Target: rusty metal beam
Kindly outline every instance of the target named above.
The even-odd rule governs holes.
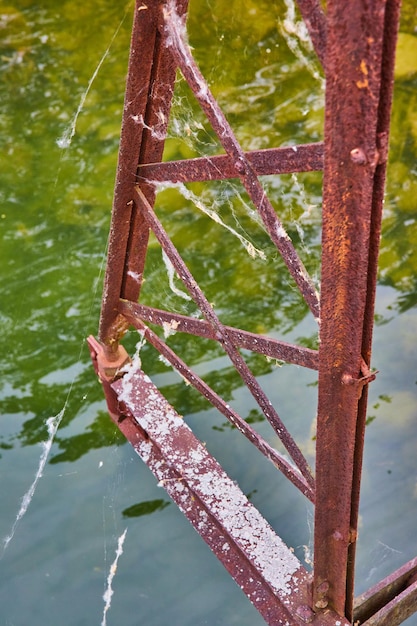
[[[134,187],[137,182],[137,169],[140,162],[161,161],[172,99],[176,72],[176,66],[168,49],[163,42],[158,29],[161,9],[159,0],[152,0],[146,4],[136,0],[134,14],[121,134],[108,252],[99,330],[99,338],[107,348],[110,359],[113,352],[117,359],[118,342],[126,330],[126,321],[116,313],[119,298],[124,297],[134,300],[139,296],[141,282],[136,276],[142,276],[146,255],[149,231],[135,205]],[[154,187],[144,184],[143,191],[152,205],[154,201]],[[188,4],[187,0],[181,0],[177,5],[180,16],[186,11]]]
[[[329,610],[325,615],[316,616],[310,607],[308,575],[290,548],[288,548],[198,439],[180,416],[173,409],[147,376],[141,370],[131,367],[121,378],[113,382],[102,373],[101,378],[109,404],[111,417],[139,455],[154,473],[160,486],[164,488],[221,562],[268,624],[272,626],[301,626],[307,623],[313,626],[349,626],[348,622]],[[89,345],[96,372],[100,375],[99,360],[104,355],[103,347],[93,338],[89,338]]]
[[[210,90],[206,81],[196,64],[186,40],[185,23],[177,12],[175,2],[171,2],[163,9],[164,21],[164,35],[166,42],[182,73],[207,117],[221,144],[234,163],[234,168],[253,203],[257,209],[272,241],[279,251],[291,275],[316,319],[319,319],[319,298],[314,283],[306,270],[293,245],[291,240],[277,215],[260,182],[253,167],[247,158],[235,136],[231,127]]]
[[[385,11],[382,57],[380,94],[377,117],[376,140],[378,155],[378,162],[376,166],[373,184],[372,206],[371,217],[369,251],[367,297],[365,305],[362,344],[362,355],[366,363],[371,364],[371,357],[378,265],[379,249],[387,164],[389,136],[394,80],[394,70],[400,11],[401,0],[387,0]],[[365,427],[367,415],[368,387],[365,387],[358,406],[357,432],[353,468],[351,522],[351,528],[357,528],[359,507]],[[351,614],[354,592],[355,544],[348,550],[348,566],[347,587],[348,613]]]
[[[139,11],[140,2],[136,2],[135,7],[130,49],[128,72],[129,79],[126,83],[125,102],[124,107],[111,222],[108,253],[98,337],[106,345],[111,345],[118,333],[113,331],[117,315],[117,304],[121,294],[124,279],[125,261],[127,251],[132,213],[132,190],[136,180],[136,172],[143,136],[144,126],[135,122],[136,117],[146,109],[151,80],[151,74],[156,43],[155,11]]]
[[[324,69],[326,68],[326,54],[327,30],[326,17],[324,13],[319,0],[297,0],[297,4],[307,28],[315,51]]]
[[[224,326],[236,347],[253,351],[271,358],[294,364],[318,371],[318,351],[246,331],[229,326]],[[174,328],[176,332],[183,332],[210,339],[217,340],[216,334],[207,321],[155,308],[121,299],[118,310],[136,329],[144,321],[162,326]]]
[[[397,626],[414,613],[417,603],[417,557],[405,564],[360,596],[355,599],[354,616],[354,623],[370,626]]]
[[[234,161],[227,155],[217,155],[176,161],[139,164],[138,172],[138,180],[150,182],[192,182],[238,178]],[[245,157],[251,164],[257,176],[301,172],[318,171],[323,169],[324,144],[320,142],[310,144],[304,144],[287,147],[275,148],[249,152],[245,152]]]
[[[416,612],[417,598],[417,581],[416,579],[408,586],[374,615],[365,622],[364,622],[362,626],[397,626],[401,624]]]
[[[380,219],[381,203],[374,203],[374,188],[377,165],[385,169],[385,158],[380,159],[377,121],[381,94],[381,76],[385,21],[385,2],[330,0],[327,5],[327,17],[325,147],[323,198],[321,316],[316,476],[317,486],[315,522],[315,547],[313,601],[317,609],[330,606],[340,614],[352,618],[354,552],[357,533],[357,514],[360,473],[355,472],[354,464],[361,461],[365,422],[359,408],[364,387],[372,378],[369,368],[370,342],[366,339],[366,361],[363,357],[364,331],[369,335],[368,320],[372,319],[376,280],[375,245],[379,232],[375,225]]]
[[[121,414],[120,429],[172,498],[226,568],[245,594],[270,626],[298,626],[307,623],[317,626],[350,626],[331,611],[324,616],[316,617],[309,607],[308,575],[295,556],[292,550],[288,548],[198,439],[194,435],[182,418],[176,413],[146,375],[139,370],[133,370],[122,379],[110,385],[117,395]]]

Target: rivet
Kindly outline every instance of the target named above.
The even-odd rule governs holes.
[[[328,600],[324,598],[317,600],[315,604],[315,607],[319,609],[325,609],[328,605]]]
[[[327,593],[329,589],[330,586],[328,581],[323,581],[317,588],[317,593],[321,595]]]
[[[242,175],[245,174],[246,170],[246,168],[244,162],[241,160],[237,160],[234,165],[235,169],[238,173]]]
[[[355,381],[355,380],[350,374],[346,373],[344,373],[341,380],[342,384],[347,385],[353,385]]]
[[[314,617],[314,612],[309,606],[305,605],[301,605],[297,607],[296,612],[297,618],[298,616],[302,622],[306,623],[311,623]]]
[[[351,150],[350,155],[351,160],[356,164],[361,165],[366,164],[367,160],[366,156],[362,148],[355,148]]]

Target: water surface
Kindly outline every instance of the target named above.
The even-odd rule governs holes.
[[[1,6],[0,178],[1,288],[0,473],[1,496],[0,537],[10,540],[0,562],[1,626],[53,625],[78,626],[102,623],[107,579],[121,535],[127,530],[113,585],[114,593],[106,624],[257,626],[262,620],[112,424],[88,356],[84,338],[97,330],[133,5],[120,6],[106,0],[62,2],[21,0]],[[359,593],[417,553],[415,532],[417,431],[415,342],[417,328],[416,177],[416,16],[411,1],[404,3],[397,67],[391,153],[382,238],[373,364],[380,372],[371,387],[363,480],[357,582]],[[323,121],[323,76],[289,2],[277,2],[275,11],[267,1],[191,0],[189,27],[194,53],[245,150],[321,140]],[[165,225],[223,321],[315,347],[317,329],[254,215],[243,190],[234,182],[189,186],[205,208],[215,210],[230,230],[216,224],[177,189],[162,190],[157,203]],[[141,353],[145,369],[212,452],[299,557],[308,561],[312,534],[312,508],[279,474],[145,346]],[[311,274],[319,281],[320,243],[320,173],[267,178],[263,182]],[[310,460],[314,461],[314,422],[316,402],[316,374],[248,354],[249,363]],[[220,349],[203,340],[192,343],[175,334],[169,342],[274,445],[279,445]],[[178,82],[165,157],[171,159],[219,152],[219,145],[183,80]],[[143,301],[193,314],[194,306],[172,290],[159,248],[153,240],[148,256]],[[23,497],[35,480],[48,436],[47,419],[56,416],[59,427],[27,511],[18,519]],[[265,258],[248,256],[242,237],[262,252]],[[125,343],[133,351],[139,337],[132,331]]]

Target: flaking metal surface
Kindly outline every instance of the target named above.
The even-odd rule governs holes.
[[[121,426],[136,450],[156,476],[158,480],[204,539],[258,610],[270,624],[286,624],[291,618],[290,606],[302,603],[294,592],[295,582],[301,591],[305,586],[301,583],[308,575],[293,553],[277,536],[232,480],[225,473],[203,444],[197,440],[182,418],[171,407],[145,374],[138,370],[112,385],[117,395],[121,412],[124,416]],[[129,415],[134,419],[126,421]]]

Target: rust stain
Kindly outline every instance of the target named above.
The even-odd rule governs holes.
[[[365,79],[356,81],[356,84],[359,89],[363,89],[369,87],[369,84],[367,76],[368,76],[368,69],[365,61],[363,59],[360,64],[360,70],[364,77],[364,78]]]

